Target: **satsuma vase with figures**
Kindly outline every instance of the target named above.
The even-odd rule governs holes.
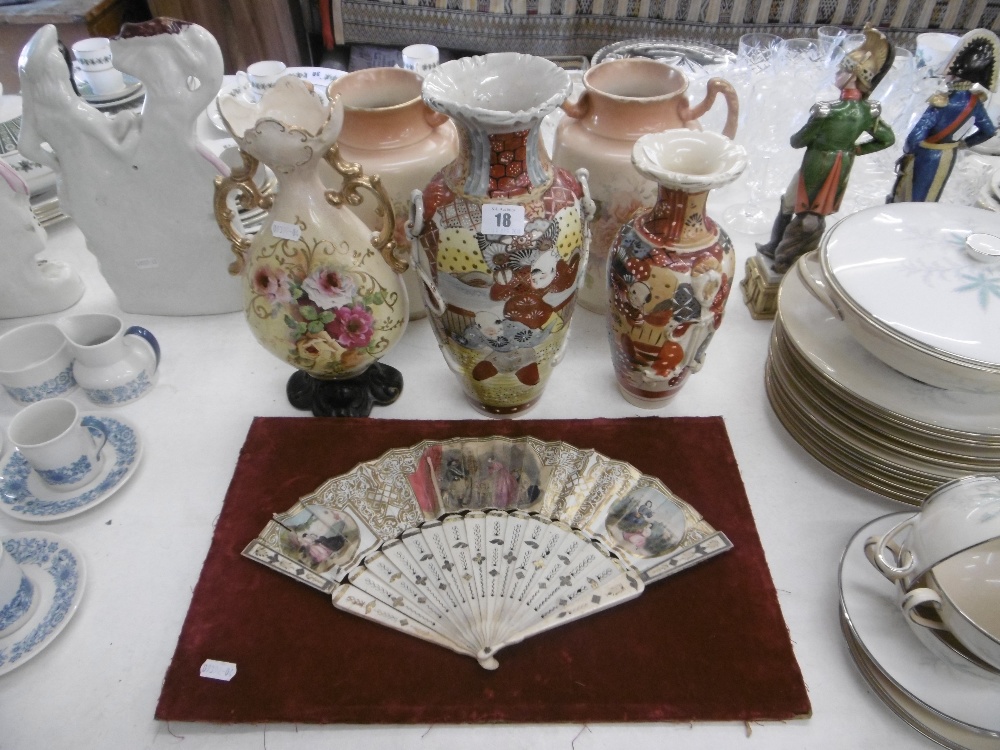
[[[721,323],[735,270],[735,257],[731,240],[705,212],[708,191],[736,180],[747,164],[746,150],[719,134],[676,130],[640,137],[633,148],[634,168],[660,186],[655,206],[639,213],[621,228],[611,246],[607,275],[609,294],[608,330],[617,382],[625,399],[637,406],[659,408],[675,395],[692,372],[701,369],[708,344]]]
[[[452,117],[459,127],[461,155],[432,179],[421,195],[415,195],[411,220],[414,256],[434,330],[447,363],[458,376],[470,401],[484,412],[499,416],[522,413],[538,401],[566,343],[578,285],[586,264],[588,225],[591,208],[584,171],[575,176],[551,163],[538,133],[542,119],[565,99],[572,87],[567,73],[546,59],[515,53],[499,53],[447,62],[426,75],[422,96],[431,107]]]

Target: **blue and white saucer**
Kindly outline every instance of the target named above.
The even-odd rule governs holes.
[[[102,415],[98,417],[87,416],[82,420],[85,425],[91,420],[99,420],[108,430],[108,440],[104,450],[108,451],[99,474],[88,484],[68,492],[59,492],[46,485],[33,470],[21,453],[14,449],[0,470],[0,511],[18,519],[30,521],[55,521],[81,513],[107,499],[129,479],[137,467],[141,454],[141,443],[134,428],[122,420]]]
[[[63,630],[78,608],[84,590],[86,575],[82,556],[74,546],[61,537],[45,532],[23,532],[2,540],[3,546],[35,586],[35,591],[40,600],[31,617],[14,632],[0,639],[0,675],[12,671],[38,654]]]

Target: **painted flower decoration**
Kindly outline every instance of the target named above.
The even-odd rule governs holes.
[[[309,333],[299,339],[296,343],[296,355],[299,360],[313,367],[319,363],[335,362],[340,361],[345,349],[324,330],[317,333]]]
[[[254,292],[265,297],[272,303],[286,303],[292,301],[292,293],[287,275],[282,269],[261,265],[255,269],[251,282]]]
[[[340,344],[346,348],[359,348],[367,346],[373,335],[374,316],[362,305],[352,305],[339,308],[335,313],[333,321],[326,326],[326,330]]]
[[[318,307],[329,310],[350,305],[353,301],[358,291],[357,285],[351,276],[328,267],[319,267],[303,280],[301,286],[303,290]]]

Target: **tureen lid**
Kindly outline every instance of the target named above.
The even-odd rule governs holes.
[[[1000,216],[983,209],[934,203],[899,203],[865,209],[841,221],[826,235],[821,251],[822,268],[836,295],[884,333],[934,356],[1000,368],[1000,263],[989,262],[992,248],[1000,245]]]

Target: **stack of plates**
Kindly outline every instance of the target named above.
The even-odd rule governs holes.
[[[1000,678],[953,666],[940,659],[924,646],[906,625],[895,599],[895,590],[866,559],[864,547],[869,536],[883,534],[909,514],[896,514],[875,520],[859,530],[846,548],[840,567],[841,625],[850,655],[870,688],[897,716],[926,737],[948,748],[972,750],[1000,750]]]
[[[917,505],[928,493],[946,481],[974,473],[1000,473],[1000,397],[932,387],[905,376],[873,356],[856,341],[843,322],[816,299],[793,268],[783,279],[765,375],[768,396],[776,415],[795,440],[824,465],[853,482],[885,496]]]
[[[22,102],[20,96],[0,96],[0,156],[26,183],[30,191],[30,203],[37,219],[44,228],[68,218],[60,209],[56,188],[56,174],[50,168],[26,158],[18,149],[18,144],[21,126]]]

